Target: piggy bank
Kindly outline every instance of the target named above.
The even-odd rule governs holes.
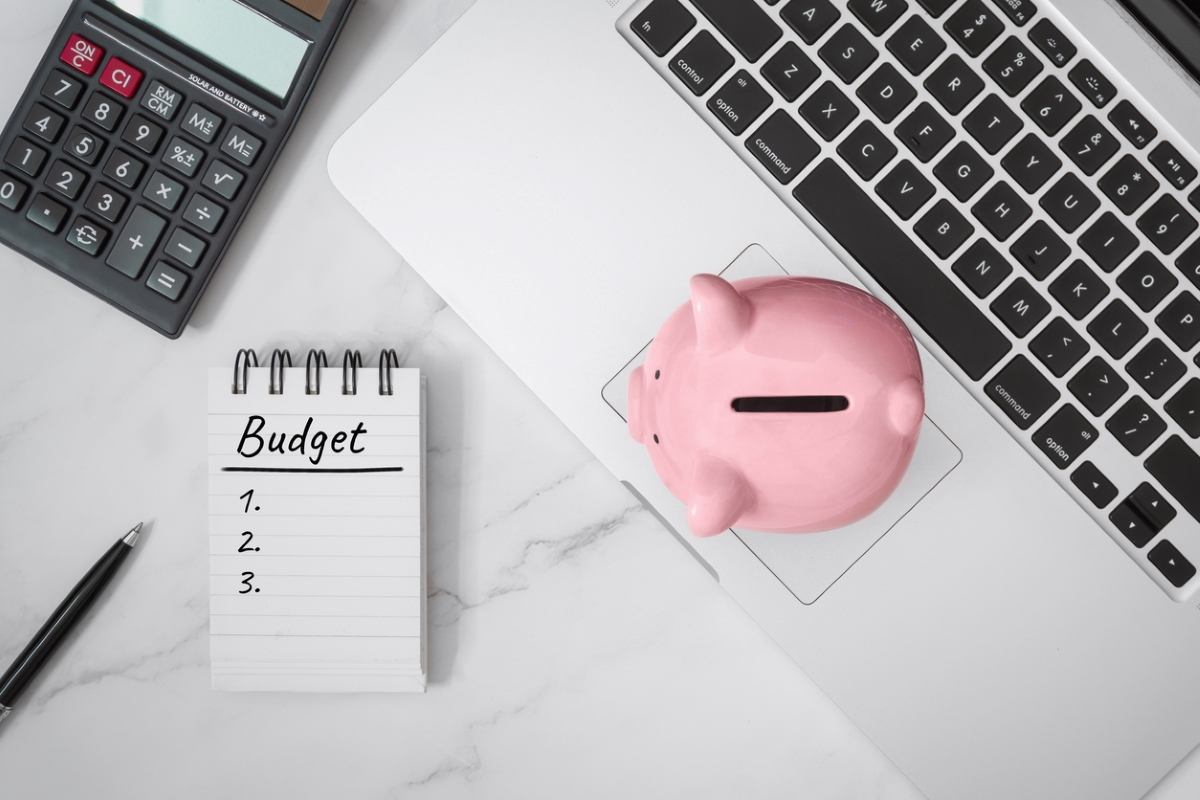
[[[703,273],[691,278],[690,299],[670,316],[651,343],[645,362],[631,373],[628,386],[628,426],[632,437],[646,446],[655,470],[671,492],[686,504],[689,528],[698,536],[712,536],[732,526],[767,532],[798,533],[830,530],[857,521],[879,507],[898,485],[914,454],[924,411],[923,372],[913,337],[898,316],[870,294],[840,282],[804,277],[755,278],[731,282]]]

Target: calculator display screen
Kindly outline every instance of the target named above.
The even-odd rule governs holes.
[[[260,13],[234,0],[107,0],[111,4],[244,77],[279,98],[285,97],[308,50],[309,43]]]

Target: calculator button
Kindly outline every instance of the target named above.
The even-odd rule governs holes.
[[[0,206],[16,212],[28,191],[28,186],[6,173],[0,173]]]
[[[123,195],[104,184],[98,182],[91,192],[85,205],[88,210],[110,222],[115,222],[120,216],[127,201]]]
[[[108,62],[100,79],[101,84],[111,89],[127,99],[132,98],[141,82],[144,73],[118,58],[113,56]]]
[[[195,267],[207,247],[207,243],[182,228],[177,228],[172,235],[165,248],[165,253],[188,267]]]
[[[88,165],[94,165],[98,160],[105,146],[105,141],[80,126],[76,126],[72,131],[71,135],[64,144],[63,150]]]
[[[154,153],[164,133],[164,129],[140,115],[135,114],[126,126],[121,138],[149,155]]]
[[[178,205],[187,187],[160,171],[154,171],[143,193],[143,197],[150,200],[168,211],[173,211]]]
[[[84,108],[83,117],[106,131],[112,132],[119,122],[125,110],[124,106],[103,94],[97,92],[92,94]]]
[[[47,155],[45,151],[22,138],[18,138],[10,148],[6,156],[5,161],[31,177],[35,177],[39,173]]]
[[[146,285],[168,299],[174,301],[180,296],[188,281],[188,276],[163,262],[159,262],[151,273]]]
[[[77,198],[87,180],[87,175],[85,171],[61,159],[53,165],[46,178],[45,185],[52,188],[56,191],[69,199],[73,200]]]
[[[233,200],[244,179],[244,175],[219,161],[215,161],[209,166],[202,184],[227,199]]]
[[[43,86],[42,95],[61,106],[68,109],[73,109],[83,91],[83,84],[58,69],[54,69]]]
[[[186,111],[181,126],[184,131],[193,135],[205,143],[212,143],[224,122],[223,118],[200,105],[193,103]]]
[[[153,80],[148,87],[143,97],[140,105],[165,120],[170,121],[174,117],[182,102],[182,95],[177,91],[169,87],[157,80]]]
[[[60,60],[86,75],[90,76],[94,74],[104,53],[102,49],[77,34],[72,34],[66,46],[60,55]]]
[[[65,122],[64,118],[40,103],[35,103],[32,109],[25,119],[23,126],[25,130],[46,141],[52,143],[57,140],[59,134]]]
[[[135,209],[115,242],[105,263],[132,278],[136,278],[148,259],[167,224],[165,220],[141,206]]]
[[[222,152],[246,166],[252,165],[263,142],[236,125],[231,131],[220,148]]]
[[[225,212],[225,209],[201,195],[197,194],[192,197],[184,214],[184,219],[208,233],[213,233],[218,227]]]
[[[93,256],[98,254],[108,237],[108,231],[84,217],[80,216],[76,218],[67,236],[68,243]]]
[[[203,152],[190,144],[181,137],[176,136],[169,143],[162,159],[163,163],[173,168],[188,177],[194,176],[203,160],[204,156]]]
[[[138,183],[145,166],[142,162],[122,150],[118,149],[110,155],[103,170],[105,174],[127,188],[134,188]]]
[[[57,233],[60,228],[68,212],[67,208],[43,193],[39,193],[34,199],[27,214],[26,218],[51,233]]]

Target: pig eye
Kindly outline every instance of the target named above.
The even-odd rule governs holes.
[[[654,441],[657,445],[659,442],[659,438],[656,433],[655,435],[654,433],[653,438]]]
[[[656,380],[660,378],[660,374],[661,374],[659,370],[656,370],[654,376]]]

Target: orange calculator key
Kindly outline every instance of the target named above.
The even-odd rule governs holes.
[[[66,46],[60,55],[60,59],[77,70],[89,76],[94,74],[104,53],[102,49],[77,34],[72,34]]]
[[[143,73],[120,59],[113,56],[108,62],[100,80],[102,84],[128,99],[133,97],[143,77]]]

